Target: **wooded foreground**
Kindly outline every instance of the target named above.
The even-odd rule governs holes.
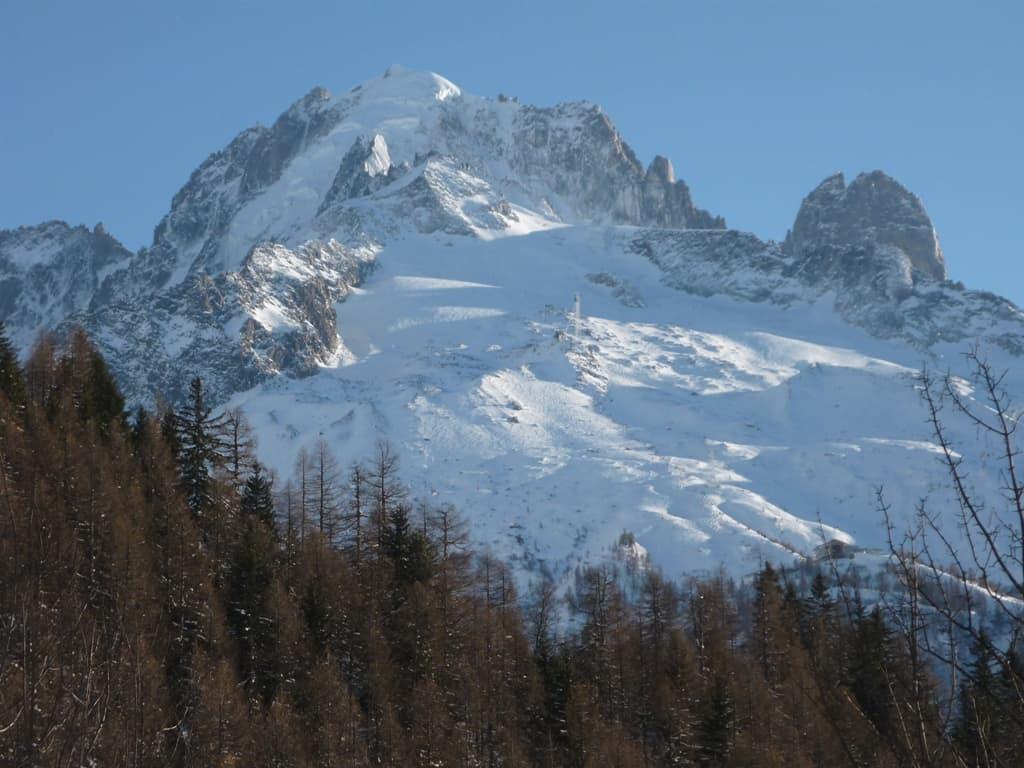
[[[950,681],[921,641],[920,629],[867,600],[835,570],[784,572],[767,565],[747,584],[719,576],[675,582],[627,554],[579,572],[566,599],[540,575],[526,594],[517,594],[508,566],[470,547],[463,512],[412,499],[401,482],[397,455],[384,443],[363,465],[339,468],[322,443],[303,451],[294,478],[273,480],[257,463],[255,444],[240,413],[213,414],[196,379],[186,408],[129,415],[105,364],[82,333],[61,345],[44,337],[22,369],[5,338],[0,351],[0,764],[18,766],[788,766],[1019,765],[1024,751],[1024,664],[1017,652],[980,631]],[[912,599],[902,618],[937,615],[926,603]]]

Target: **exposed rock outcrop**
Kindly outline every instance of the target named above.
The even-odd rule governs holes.
[[[641,192],[640,222],[645,225],[679,229],[724,229],[725,221],[722,217],[714,216],[694,205],[689,188],[685,182],[676,179],[674,169],[670,160],[660,155],[655,157],[644,176]]]
[[[8,231],[0,230],[0,315],[20,344],[31,343],[39,331],[59,325],[70,315],[87,310],[102,299],[104,283],[112,274],[127,267],[132,255],[118,240],[107,233],[101,223],[91,230],[83,226],[72,227],[63,221],[50,221],[34,227],[23,227]]]
[[[835,266],[842,266],[842,250],[871,248],[891,258],[905,259],[912,280],[920,276],[940,280],[946,277],[945,262],[935,229],[919,198],[894,179],[880,171],[858,175],[847,187],[842,173],[828,177],[804,199],[793,226],[784,243],[786,253],[798,259],[822,256],[836,261]]]
[[[568,103],[548,108],[515,105],[511,142],[510,162],[523,178],[543,184],[573,207],[565,217],[622,224],[676,228],[725,228],[725,220],[696,207],[686,183],[676,180],[670,162],[659,155],[647,171],[607,115],[596,105],[585,103]],[[482,126],[476,124],[474,130],[486,136]],[[478,116],[477,121],[496,118]]]
[[[403,175],[408,169],[407,165],[396,166],[392,164],[386,140],[382,135],[377,134],[370,138],[361,137],[356,139],[351,148],[342,159],[331,186],[319,208],[318,215],[331,207],[355,198],[372,194]]]

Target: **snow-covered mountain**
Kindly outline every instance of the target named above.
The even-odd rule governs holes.
[[[950,282],[935,230],[919,199],[883,173],[828,178],[806,198],[783,245],[725,228],[724,220],[699,208],[665,157],[643,166],[599,106],[579,102],[544,108],[471,96],[438,75],[396,68],[338,97],[318,87],[294,104],[270,127],[249,128],[201,165],[175,197],[150,246],[132,255],[105,232],[52,223],[0,233],[0,315],[23,345],[43,328],[78,322],[96,338],[131,399],[177,398],[190,375],[203,375],[220,401],[244,406],[257,428],[263,457],[287,474],[299,449],[323,435],[345,460],[365,457],[380,436],[397,445],[413,490],[463,506],[478,540],[524,568],[559,575],[618,546],[624,531],[671,572],[725,566],[734,572],[749,571],[759,558],[786,559],[811,552],[824,536],[878,545],[884,533],[874,508],[874,489],[883,484],[898,509],[932,493],[943,505],[942,475],[911,377],[922,364],[960,369],[959,353],[976,340],[1011,374],[1006,384],[1023,394],[1024,313],[1004,299]],[[973,477],[981,490],[998,488],[998,478],[982,465]],[[582,318],[570,317],[574,293],[581,297]],[[957,435],[972,447],[978,437],[967,429]]]

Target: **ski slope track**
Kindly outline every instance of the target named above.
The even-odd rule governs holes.
[[[543,574],[565,582],[577,566],[615,556],[624,531],[669,575],[717,569],[746,575],[765,560],[791,562],[832,538],[878,549],[886,540],[874,493],[881,486],[895,511],[908,515],[923,497],[954,526],[955,506],[913,377],[922,366],[965,374],[962,352],[979,343],[1017,397],[1024,396],[1024,313],[1005,299],[951,282],[937,236],[918,198],[882,173],[830,177],[806,199],[784,244],[728,229],[723,219],[697,207],[667,159],[658,157],[645,169],[599,107],[583,102],[543,108],[471,96],[438,75],[397,68],[338,97],[316,88],[268,127],[250,128],[202,164],[178,193],[148,248],[131,254],[103,230],[52,223],[0,233],[0,314],[24,347],[43,329],[82,324],[96,339],[131,400],[150,404],[158,393],[178,399],[190,375],[203,375],[219,403],[243,407],[256,429],[263,461],[288,476],[300,450],[323,436],[344,463],[367,459],[382,438],[398,449],[404,478],[419,497],[460,507],[477,543],[512,563],[524,583]],[[992,450],[972,428],[950,422],[956,448],[974,459],[970,480],[979,493],[995,500],[1001,484]]]

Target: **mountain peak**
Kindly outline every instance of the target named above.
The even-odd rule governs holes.
[[[833,174],[821,182],[804,200],[784,246],[786,251],[798,257],[812,256],[824,249],[846,248],[852,246],[890,247],[902,254],[908,265],[919,274],[941,280],[946,278],[946,265],[934,226],[920,199],[894,178],[880,170],[858,174],[848,186],[842,173]]]
[[[445,101],[462,96],[462,91],[458,86],[446,78],[434,72],[411,69],[394,63],[380,76],[364,83],[355,89],[362,92],[365,99],[367,95],[378,98],[407,100],[411,102],[426,101]]]

